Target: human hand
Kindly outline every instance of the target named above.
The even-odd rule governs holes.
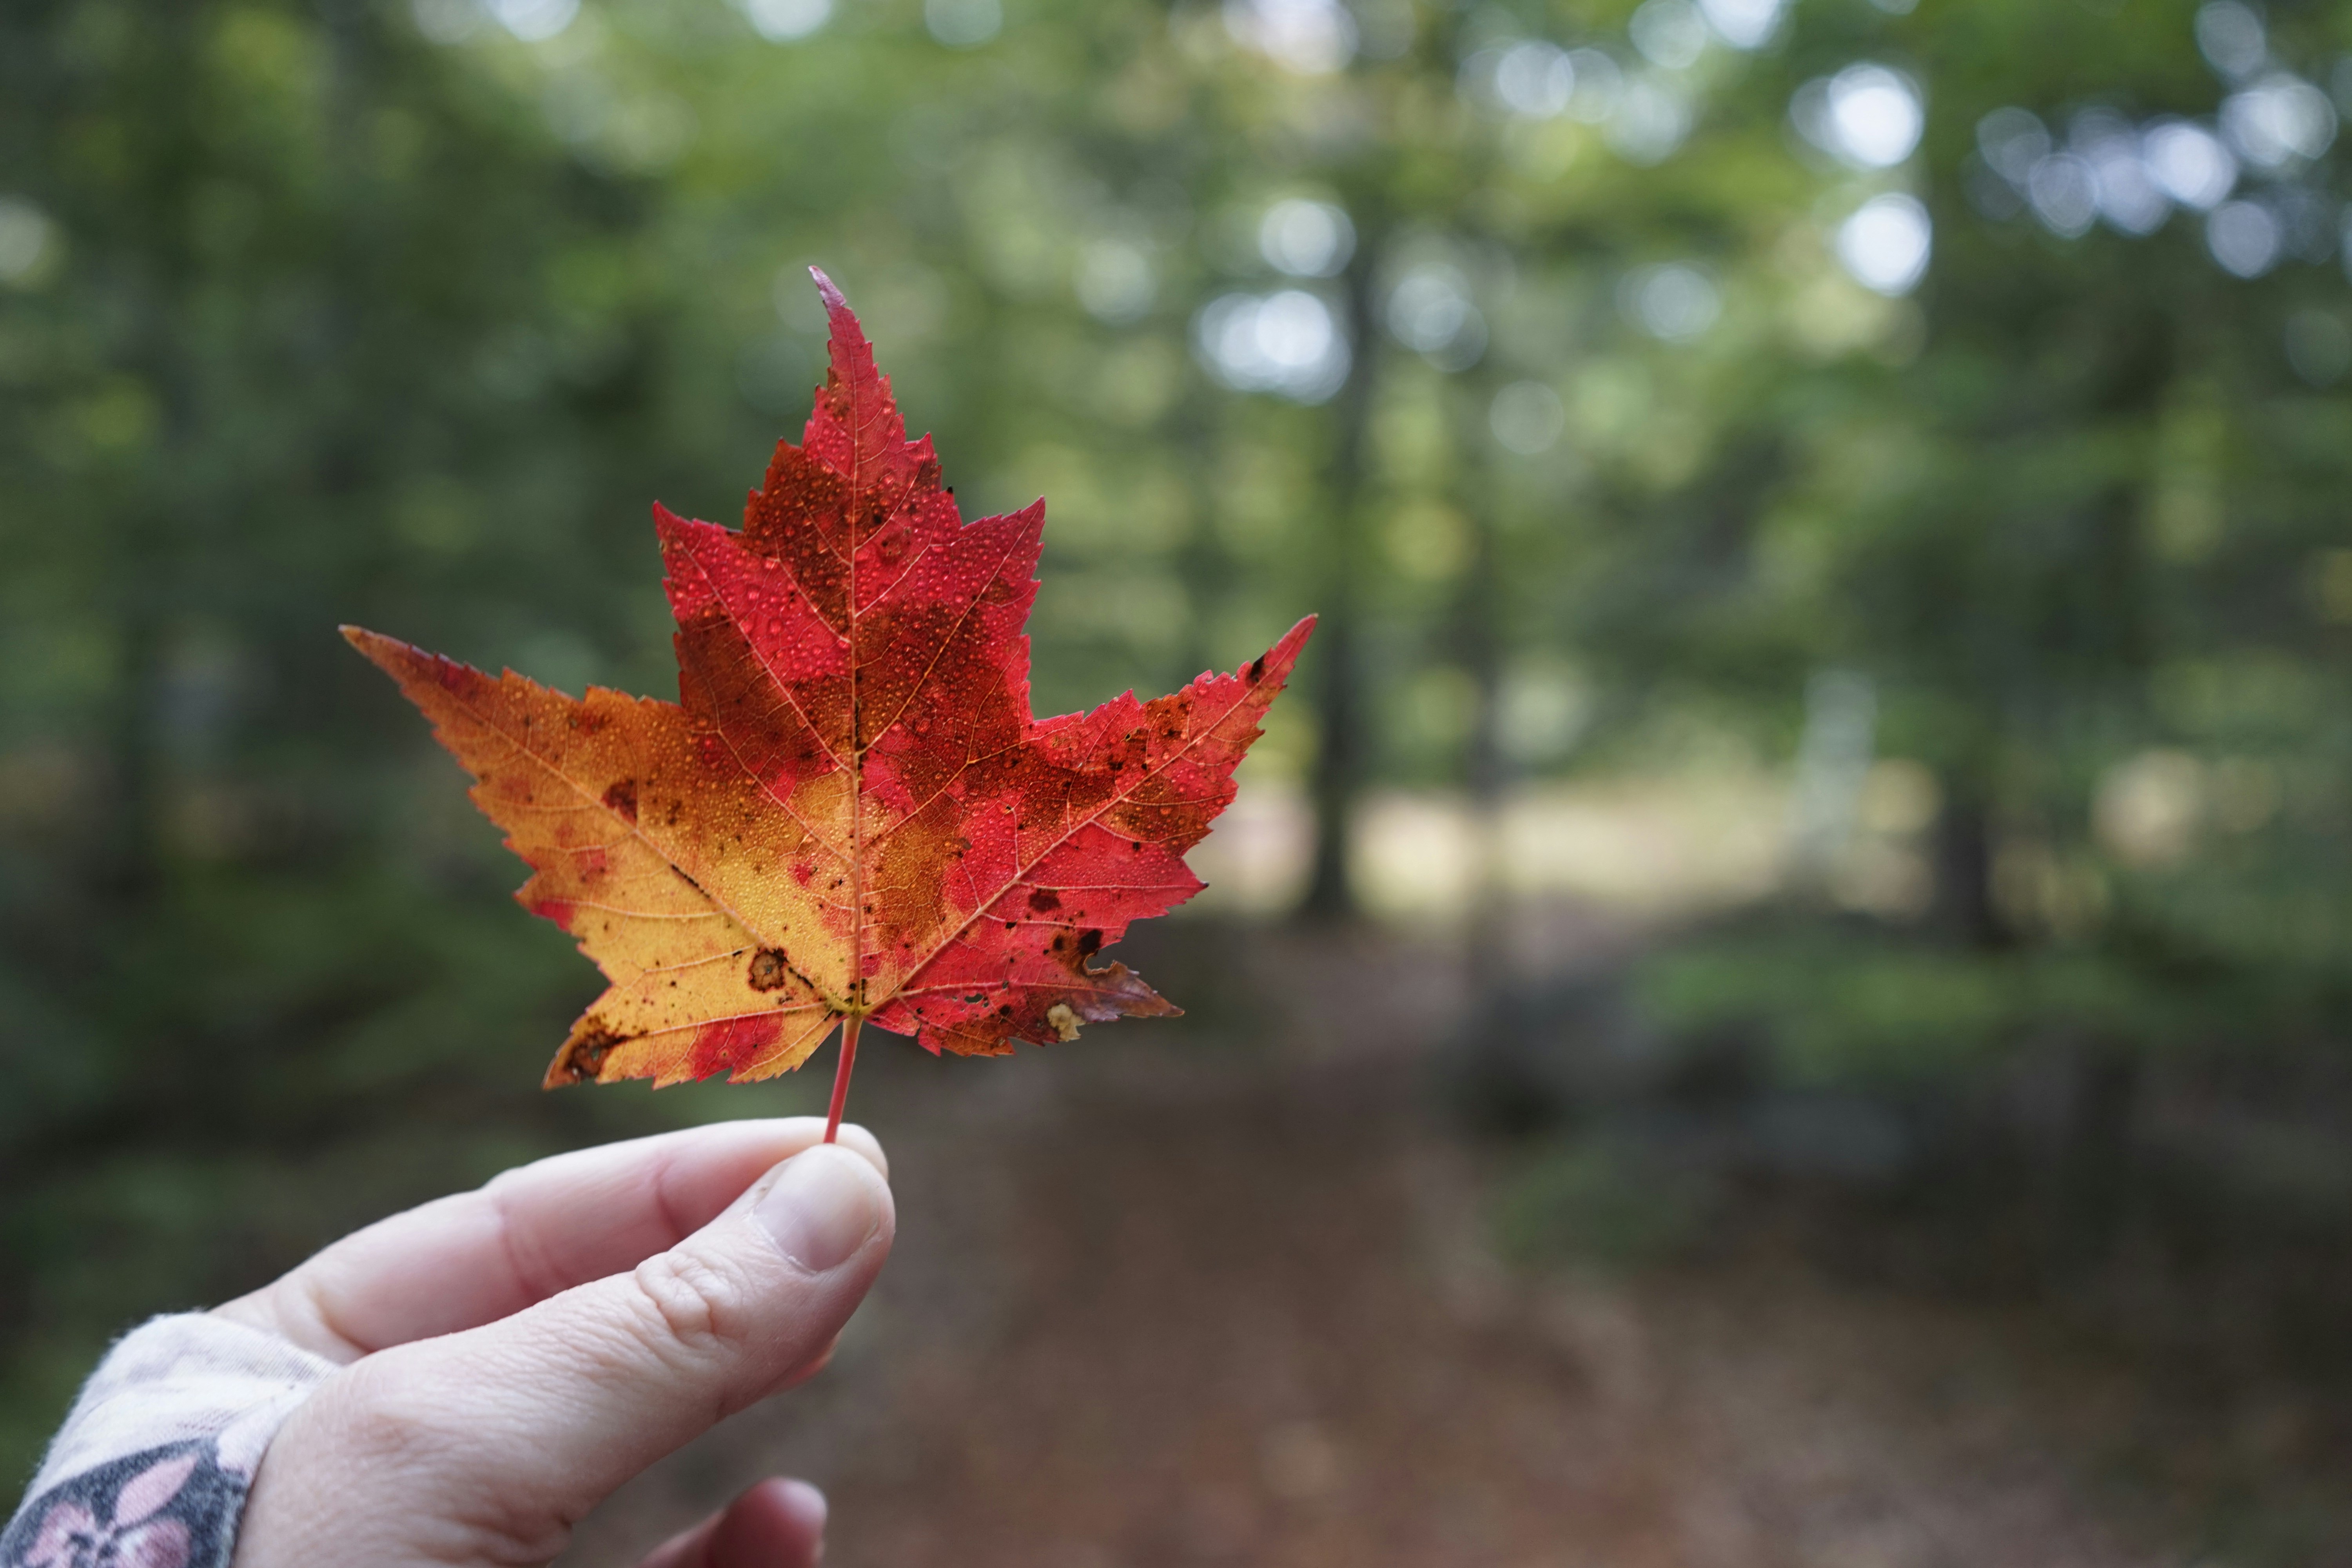
[[[726,1123],[566,1154],[506,1173],[482,1188],[395,1215],[331,1246],[277,1282],[217,1310],[344,1364],[284,1422],[261,1462],[240,1528],[233,1568],[431,1564],[437,1568],[546,1563],[563,1548],[575,1523],[620,1484],[721,1419],[814,1373],[880,1269],[895,1231],[886,1159],[869,1133],[845,1125],[838,1146],[820,1147],[821,1118]],[[806,1568],[819,1557],[824,1500],[805,1483],[770,1479],[651,1554],[644,1568]]]

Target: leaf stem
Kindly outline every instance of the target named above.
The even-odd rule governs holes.
[[[831,1097],[824,1142],[835,1143],[842,1118],[856,1057],[857,1040],[862,1024],[862,1016],[851,1015],[844,1018],[840,1049]]]

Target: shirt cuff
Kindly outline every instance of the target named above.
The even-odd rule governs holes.
[[[120,1340],[82,1389],[5,1532],[0,1532],[0,1568],[77,1568],[105,1562],[134,1568],[227,1568],[246,1498],[263,1453],[282,1421],[338,1366],[266,1331],[213,1315],[192,1313],[155,1318]]]

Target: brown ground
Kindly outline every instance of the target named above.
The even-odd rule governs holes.
[[[567,1564],[620,1564],[757,1476],[782,1470],[818,1480],[834,1501],[831,1563],[848,1568],[1092,1568],[1233,1564],[1288,1568],[2081,1568],[2185,1563],[2092,1477],[2063,1410],[2096,1394],[2087,1375],[2048,1378],[1999,1326],[1953,1311],[1828,1287],[1794,1269],[1747,1266],[1643,1279],[1506,1269],[1484,1241],[1481,1153],[1430,1118],[1415,1060],[1451,1003],[1407,991],[1404,966],[1327,958],[1355,977],[1349,1032],[1293,1019],[1277,1051],[1219,1045],[1217,1023],[1108,1029],[1085,1047],[983,1064],[937,1064],[903,1050],[859,1079],[860,1110],[889,1140],[902,1217],[897,1256],[832,1367],[809,1387],[740,1417],[628,1489],[586,1526]]]

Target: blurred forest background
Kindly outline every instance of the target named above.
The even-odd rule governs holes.
[[[649,502],[729,521],[823,373],[814,262],[842,283],[971,517],[1048,498],[1047,558],[1033,630],[1041,713],[1235,665],[1309,609],[1325,624],[1200,868],[1213,888],[1148,948],[1219,1063],[1295,1049],[1217,995],[1244,973],[1304,1018],[1347,1019],[1367,980],[1442,1002],[1381,1072],[1468,1159],[1503,1268],[1706,1280],[1769,1247],[1834,1279],[2032,1322],[2168,1401],[2091,1469],[2168,1498],[2162,1561],[2352,1563],[2352,227],[2336,130],[2352,107],[2352,5],[2168,0],[12,0],[0,22],[0,1469],[22,1476],[95,1353],[137,1314],[240,1291],[345,1226],[557,1146],[706,1117],[810,1107],[823,1085],[539,1095],[540,1065],[595,981],[562,936],[505,900],[520,875],[413,714],[334,636],[350,620],[561,686],[674,689]],[[1132,1024],[1051,1056],[1054,1069],[1150,1047]],[[1271,1439],[1269,1476],[1317,1476],[1314,1444]]]

